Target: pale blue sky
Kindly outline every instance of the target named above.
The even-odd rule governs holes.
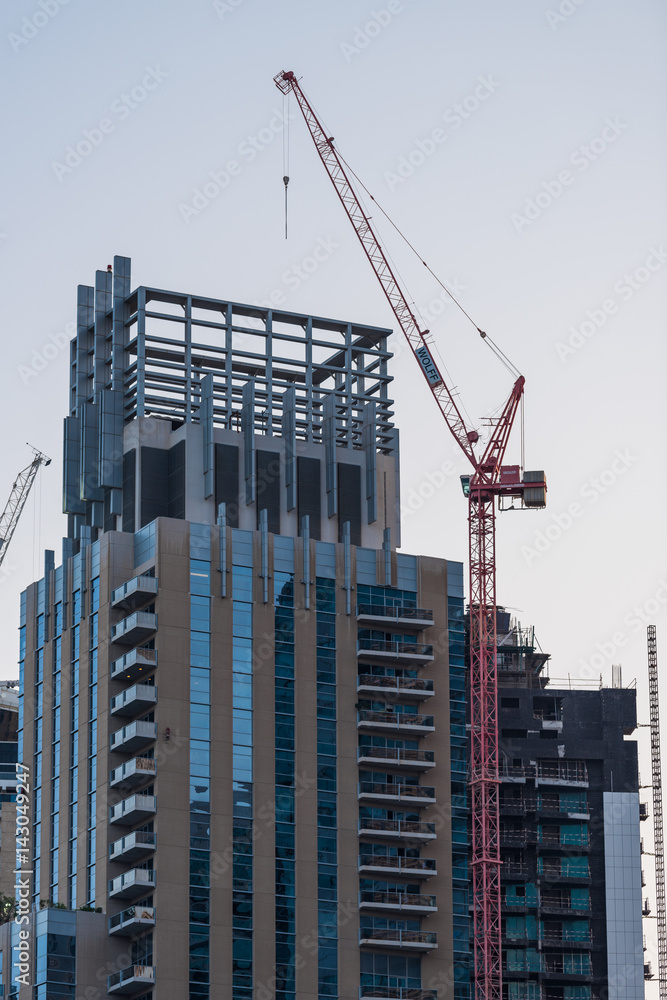
[[[438,273],[462,287],[461,301],[526,375],[527,466],[548,470],[548,510],[499,518],[499,597],[536,628],[543,647],[554,654],[553,676],[577,676],[602,645],[601,672],[609,679],[612,662],[622,662],[626,681],[637,675],[643,712],[646,632],[632,610],[647,606],[667,658],[667,569],[665,557],[665,293],[667,273],[665,9],[657,0],[511,0],[364,2],[157,0],[69,3],[5,0],[0,13],[5,200],[0,219],[4,335],[3,386],[9,422],[0,491],[8,492],[15,473],[28,461],[27,439],[55,459],[42,475],[41,542],[59,551],[64,522],[60,509],[61,422],[67,405],[68,356],[62,349],[37,373],[44,347],[74,320],[77,283],[90,284],[117,252],[133,258],[133,285],[141,283],[252,302],[282,291],[285,308],[391,326],[392,318],[298,117],[290,126],[290,240],[282,238],[282,139],[274,115],[284,104],[271,79],[281,69],[294,69],[344,155]],[[396,416],[403,440],[404,550],[466,558],[466,509],[457,481],[464,468],[412,361],[404,354],[395,367]],[[503,401],[512,383],[464,320],[439,302],[440,291],[391,238],[387,241],[419,305],[429,311],[441,354],[475,420]],[[33,577],[33,519],[40,520],[31,500],[7,561],[15,567],[4,584],[2,676],[15,675],[17,594]],[[194,192],[232,160],[240,170],[197,216],[188,212]],[[332,248],[329,258],[305,282],[285,279],[321,239]],[[99,144],[67,173],[55,165],[105,118]],[[420,161],[419,151],[438,128],[445,137],[407,179],[395,180],[401,163]],[[426,478],[453,460],[456,474],[419,506]],[[149,72],[152,89],[123,103]],[[571,503],[580,513],[557,535]],[[262,149],[252,160],[247,143],[255,135]]]

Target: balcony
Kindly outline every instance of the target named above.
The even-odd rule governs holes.
[[[109,859],[113,861],[127,863],[136,861],[147,857],[156,850],[156,833],[136,831],[110,844]]]
[[[501,864],[500,871],[501,879],[509,879],[516,880],[531,879],[535,877],[534,872],[528,864],[521,862],[506,862]]]
[[[110,774],[110,787],[124,786],[129,788],[137,787],[146,781],[152,778],[156,775],[156,765],[154,759],[146,757],[136,757],[131,760],[112,770]]]
[[[415,821],[367,818],[359,820],[359,836],[369,836],[386,838],[394,840],[421,841],[433,840],[436,836],[435,824]]]
[[[588,905],[573,907],[569,894],[548,893],[542,892],[540,899],[540,904],[541,912],[545,915],[552,915],[557,916],[561,915],[586,917],[590,910],[590,901],[588,901]]]
[[[400,784],[388,784],[363,781],[358,784],[358,800],[366,802],[387,803],[404,803],[414,805],[418,807],[436,803],[434,787],[427,786]]]
[[[426,990],[403,987],[393,987],[361,986],[359,994],[360,1000],[437,1000],[438,990]]]
[[[572,849],[578,851],[588,851],[590,848],[590,839],[588,835],[576,835],[561,831],[553,832],[543,830],[541,835],[537,840],[538,849],[555,850]]]
[[[378,874],[385,876],[402,876],[412,878],[427,878],[437,875],[436,860],[429,859],[370,854],[359,856],[358,873],[367,875]]]
[[[372,626],[376,625],[381,627],[388,626],[411,629],[424,629],[433,625],[433,611],[428,609],[412,608],[401,606],[390,606],[379,604],[359,604],[356,609],[357,622],[362,625]]]
[[[148,711],[157,704],[157,689],[156,685],[136,684],[111,698],[110,714],[120,716],[131,716]]]
[[[134,936],[155,927],[155,911],[153,907],[132,906],[109,918],[109,934],[117,936]]]
[[[154,795],[134,794],[111,807],[109,823],[129,826],[140,822],[144,822],[156,813],[156,799]]]
[[[437,934],[433,932],[412,931],[384,928],[380,929],[374,928],[360,928],[360,946],[391,948],[398,948],[417,951],[429,951],[437,948]]]
[[[111,606],[115,608],[134,611],[140,605],[154,599],[158,592],[158,582],[155,577],[137,576],[114,590],[112,594]]]
[[[157,737],[157,723],[138,720],[111,734],[110,745],[110,752],[132,753],[144,749],[154,743]]]
[[[426,895],[409,893],[368,891],[362,890],[359,894],[359,910],[389,911],[416,914],[428,914],[437,912],[436,897],[431,895]]]
[[[583,947],[590,950],[592,943],[592,938],[590,929],[584,930],[574,930],[562,929],[557,931],[544,930],[540,935],[540,939],[544,948],[556,948],[561,950],[565,947]]]
[[[435,766],[434,755],[433,751],[365,746],[360,746],[358,750],[358,765],[368,765],[400,768],[404,767],[412,771],[417,770],[427,770]]]
[[[590,961],[582,961],[575,964],[569,960],[567,964],[562,960],[568,956],[555,956],[545,955],[543,958],[542,973],[545,978],[567,978],[567,983],[575,983],[592,982],[593,978]],[[578,952],[577,959],[582,957]]]
[[[553,864],[549,864],[545,862],[542,866],[538,867],[537,875],[538,879],[554,883],[562,882],[575,883],[586,885],[591,883],[591,877],[587,861],[585,866],[580,866]]]
[[[576,761],[551,761],[547,763],[538,764],[536,770],[536,786],[545,785],[558,785],[572,787],[588,788],[589,784],[587,768],[585,763]]]
[[[137,644],[149,638],[157,629],[157,617],[156,613],[139,611],[134,613],[112,626],[110,642],[128,645]]]
[[[109,994],[131,996],[155,985],[155,966],[149,966],[133,965],[119,971],[107,977],[107,990]]]
[[[640,821],[644,821],[648,819],[649,813],[648,808],[648,804],[640,802],[639,805],[639,817]]]
[[[108,894],[110,898],[123,899],[131,899],[146,894],[155,888],[155,871],[134,868],[109,881]]]
[[[361,660],[387,661],[396,663],[417,664],[424,664],[434,660],[433,646],[429,644],[405,642],[394,640],[377,640],[361,638],[357,640],[357,657]]]
[[[357,690],[359,694],[392,696],[405,700],[424,700],[434,695],[432,679],[387,676],[374,674],[360,674],[357,679]]]
[[[139,647],[125,654],[112,662],[110,675],[112,680],[135,681],[150,674],[157,666],[157,654],[155,650],[141,648]]]
[[[364,709],[358,711],[357,729],[364,731],[369,730],[425,735],[435,730],[433,716],[427,716],[389,711],[376,711]]]

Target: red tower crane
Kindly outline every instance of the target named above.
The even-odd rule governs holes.
[[[545,507],[546,483],[543,472],[522,472],[519,466],[503,466],[509,437],[524,388],[524,376],[518,377],[481,457],[477,457],[473,447],[480,439],[476,431],[468,429],[452,394],[434,361],[424,335],[429,332],[420,328],[387,257],[351,183],[342,160],[305,95],[293,71],[279,73],[273,80],[282,94],[294,94],[319,155],[396,318],[414,354],[451,433],[473,468],[472,477],[462,477],[469,505],[470,680],[471,747],[470,778],[472,818],[472,891],[475,1000],[502,1000],[501,918],[498,789],[498,718],[497,714],[495,502],[504,499],[518,500],[521,507]]]

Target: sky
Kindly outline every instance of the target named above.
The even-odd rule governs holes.
[[[4,197],[0,221],[0,277],[4,319],[3,393],[7,418],[0,498],[31,457],[27,441],[54,459],[40,474],[2,569],[0,677],[16,677],[18,594],[42,572],[44,547],[60,550],[66,522],[61,512],[62,422],[68,403],[68,352],[78,284],[90,284],[116,253],[132,257],[133,282],[249,303],[275,301],[284,309],[385,326],[396,324],[319,160],[295,103],[285,101],[271,80],[278,71],[293,69],[344,157],[423,258],[525,377],[525,468],[547,471],[548,508],[498,517],[498,597],[552,654],[552,677],[609,684],[612,664],[622,663],[624,685],[637,679],[639,721],[647,723],[646,624],[655,622],[667,658],[667,567],[665,557],[665,308],[667,268],[665,7],[656,0],[516,0],[502,4],[488,0],[340,0],[330,3],[296,0],[115,0],[114,5],[70,0],[5,0],[0,9]],[[466,560],[466,508],[458,477],[469,471],[397,332],[392,390],[402,443],[403,551]],[[393,230],[376,221],[474,427],[505,401],[514,380]],[[289,238],[284,237],[283,181],[288,150]],[[640,735],[644,781],[650,776],[645,730]],[[507,459],[519,461],[519,434],[515,432]]]

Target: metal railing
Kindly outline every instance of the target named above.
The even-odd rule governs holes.
[[[359,993],[360,1000],[402,1000],[437,1000],[438,995],[437,990],[426,990],[404,987],[361,986]]]
[[[122,620],[111,627],[111,642],[120,640],[129,633],[136,629],[144,631],[157,631],[157,614],[151,612],[137,611]]]
[[[433,622],[433,611],[429,609],[414,608],[403,606],[394,606],[379,604],[359,604],[356,608],[356,617],[365,616],[380,617],[408,623],[412,620]]]
[[[429,859],[402,857],[387,855],[372,855],[361,855],[359,858],[359,868],[365,867],[384,868],[392,871],[409,872],[433,872],[437,871],[435,859]]]
[[[412,931],[384,928],[380,929],[376,928],[361,928],[360,933],[360,939],[366,940],[392,942],[410,944],[423,944],[434,947],[437,943],[437,934],[433,932]]]
[[[115,987],[123,984],[133,979],[140,980],[144,985],[154,984],[155,974],[154,966],[131,965],[107,977],[107,990],[110,991]]]
[[[538,877],[558,881],[565,879],[590,879],[590,869],[588,865],[583,866],[579,865],[575,866],[564,863],[563,865],[557,864],[548,864],[544,863],[537,871]]]
[[[363,781],[358,784],[358,792],[359,796],[366,794],[394,798],[398,800],[435,799],[435,787],[427,786],[401,784],[399,783],[389,784]]]
[[[398,892],[388,892],[368,890],[362,890],[359,894],[359,903],[374,904],[390,906],[400,909],[427,908],[436,909],[436,899],[435,895],[429,895]]]
[[[375,723],[392,726],[398,728],[402,726],[410,726],[424,728],[434,728],[434,721],[433,716],[429,716],[390,711],[376,711],[365,709],[358,710],[358,722]]]
[[[433,692],[433,680],[424,678],[411,678],[391,676],[387,676],[375,674],[360,674],[357,679],[357,687],[375,687],[399,692],[404,691],[418,691]]]
[[[435,835],[435,824],[415,821],[398,820],[369,818],[369,819],[359,819],[359,830],[368,830],[380,832],[392,832],[402,835]]]
[[[434,752],[430,751],[385,747],[360,746],[358,752],[358,758],[389,760],[402,763],[434,763]]]
[[[108,887],[109,894],[115,893],[122,890],[127,887],[131,887],[135,886],[143,888],[155,887],[155,881],[156,871],[139,868],[134,868],[113,879],[109,880]]]
[[[134,919],[141,919],[155,923],[155,911],[153,907],[147,907],[134,905],[127,908],[121,912],[109,918],[109,929],[110,931],[125,924]]]
[[[109,856],[120,855],[125,851],[134,847],[156,848],[156,834],[152,832],[135,831],[119,839],[111,844],[109,848]]]
[[[588,773],[586,764],[581,761],[552,761],[538,764],[536,770],[536,778],[543,781],[553,781],[554,783],[567,782],[588,783]]]
[[[377,640],[362,638],[357,640],[358,653],[374,652],[381,654],[391,654],[397,656],[417,656],[421,658],[433,659],[433,648],[432,644],[417,643],[394,640]]]

